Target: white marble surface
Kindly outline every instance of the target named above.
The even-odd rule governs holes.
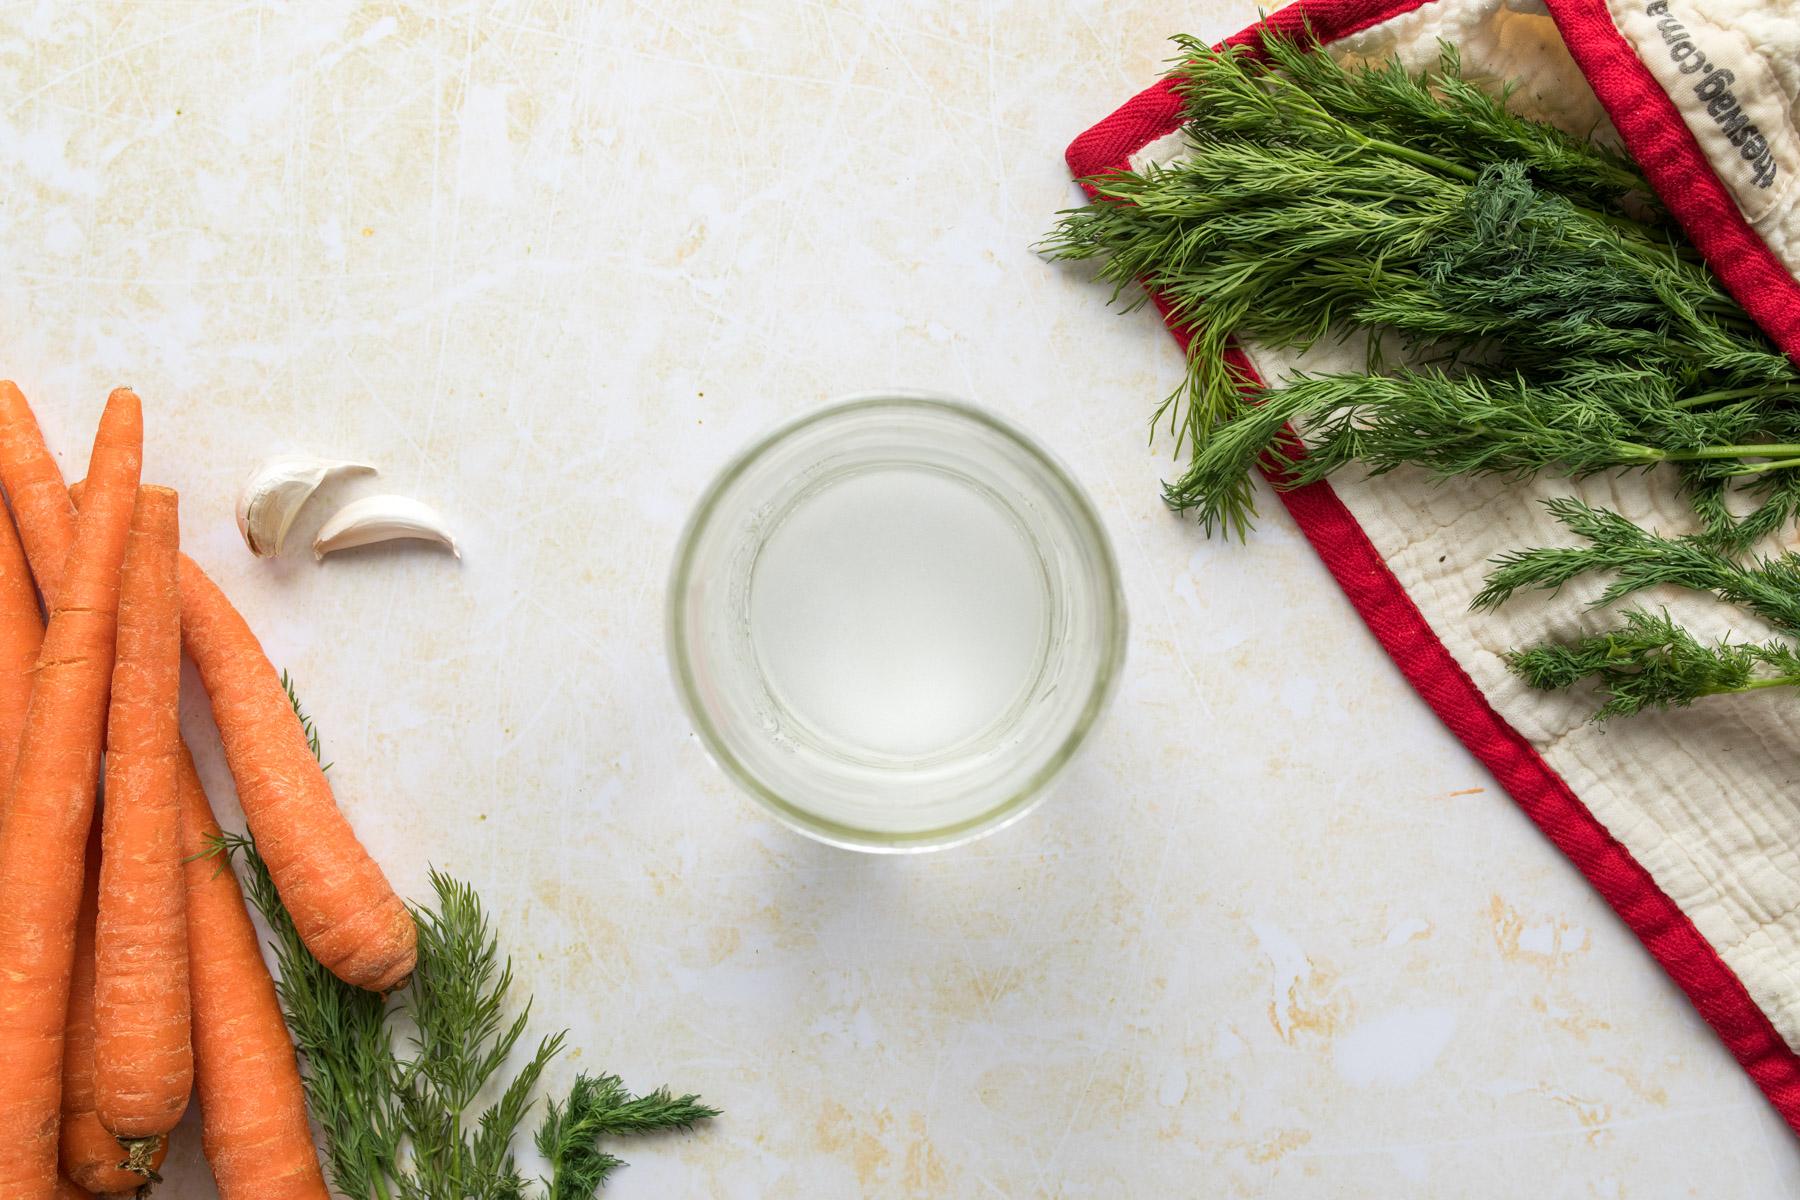
[[[1152,77],[1175,30],[1220,34],[1253,18],[1252,4],[515,3],[160,3],[0,7],[0,355],[75,474],[106,388],[130,382],[148,402],[148,475],[182,489],[187,544],[239,601],[319,718],[343,804],[402,889],[419,895],[430,863],[472,880],[492,907],[544,1031],[569,1023],[576,1047],[552,1081],[583,1065],[700,1091],[729,1112],[704,1134],[629,1148],[618,1196],[1770,1198],[1800,1194],[1796,1143],[1641,947],[1407,689],[1284,518],[1272,512],[1247,547],[1208,542],[1156,500],[1167,454],[1145,449],[1145,417],[1178,376],[1177,353],[1152,316],[1108,313],[1102,288],[1034,259],[1028,245],[1074,197],[1059,158],[1067,140]],[[854,858],[787,834],[724,784],[685,727],[663,669],[660,593],[676,529],[708,473],[756,431],[832,396],[887,384],[957,392],[1018,419],[1071,461],[1111,524],[1134,614],[1130,664],[1113,716],[1057,796],[1026,822],[974,847],[918,858]],[[289,449],[364,457],[456,520],[466,558],[379,550],[258,564],[240,547],[230,514],[238,478],[259,456]],[[166,1196],[211,1196],[191,1128],[175,1152]],[[235,815],[211,751],[207,763],[229,825]]]

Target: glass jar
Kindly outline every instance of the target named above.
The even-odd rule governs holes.
[[[971,405],[925,394],[889,393],[841,401],[785,425],[740,454],[707,489],[678,544],[669,593],[668,636],[676,687],[700,737],[722,768],[784,823],[831,845],[874,851],[920,850],[960,843],[1013,821],[1040,799],[1098,721],[1117,679],[1125,651],[1126,618],[1115,558],[1092,503],[1062,465],[1015,427]]]

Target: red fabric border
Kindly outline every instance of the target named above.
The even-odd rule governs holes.
[[[1278,493],[1284,504],[1366,624],[1409,682],[1446,725],[1490,771],[1536,825],[1576,865],[1656,958],[1795,1132],[1800,1134],[1800,1059],[1690,919],[1525,740],[1499,714],[1443,644],[1336,492],[1324,482]],[[1180,126],[1180,104],[1165,81],[1145,90],[1075,140],[1065,154],[1078,179],[1124,168],[1131,153]],[[1272,27],[1293,30],[1309,26],[1321,41],[1331,41],[1419,7],[1432,0],[1300,0],[1267,18]],[[1655,91],[1688,143],[1693,141],[1666,97]],[[1260,26],[1254,26],[1227,40],[1237,44],[1260,37]],[[1250,373],[1249,359],[1234,350],[1236,365]],[[1173,324],[1170,329],[1185,348],[1187,333]]]
[[[1732,295],[1791,359],[1800,362],[1800,286],[1743,216],[1730,192],[1719,179],[1676,107],[1615,26],[1602,0],[1548,0],[1548,7],[1574,59],[1594,89],[1634,158],[1678,222]]]

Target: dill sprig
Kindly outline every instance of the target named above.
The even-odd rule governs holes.
[[[1508,657],[1509,667],[1531,686],[1545,690],[1563,690],[1587,680],[1595,683],[1605,700],[1593,716],[1595,720],[1632,715],[1650,708],[1685,707],[1704,697],[1800,684],[1800,654],[1783,642],[1703,644],[1665,613],[1632,608],[1621,611],[1619,626],[1563,644],[1547,643],[1514,653]]]
[[[564,1105],[551,1100],[536,1139],[537,1148],[553,1171],[545,1182],[547,1200],[588,1200],[622,1160],[599,1148],[599,1138],[689,1129],[698,1122],[718,1115],[717,1111],[701,1103],[695,1095],[674,1096],[663,1088],[644,1096],[631,1096],[617,1075],[595,1076],[579,1073]]]
[[[1490,610],[1526,587],[1554,590],[1580,576],[1597,571],[1614,577],[1595,604],[1608,605],[1652,586],[1670,585],[1714,595],[1720,600],[1753,612],[1787,635],[1800,637],[1800,555],[1788,551],[1779,555],[1739,558],[1721,549],[1703,534],[1664,536],[1648,531],[1618,514],[1569,497],[1546,500],[1545,507],[1568,530],[1584,540],[1585,546],[1532,548],[1500,555],[1472,607]]]
[[[1392,63],[1347,68],[1319,49],[1269,36],[1267,62],[1238,47],[1218,51],[1187,38],[1172,74],[1186,103],[1188,154],[1179,161],[1089,179],[1097,198],[1062,217],[1043,247],[1053,259],[1094,259],[1118,298],[1143,282],[1190,332],[1187,378],[1156,411],[1194,462],[1165,497],[1212,527],[1242,533],[1254,515],[1249,470],[1282,436],[1273,403],[1298,416],[1342,416],[1326,455],[1289,481],[1318,478],[1356,458],[1378,467],[1419,460],[1437,471],[1582,472],[1668,461],[1723,465],[1689,472],[1699,508],[1723,528],[1726,482],[1740,473],[1782,500],[1770,519],[1796,506],[1763,477],[1800,465],[1800,433],[1773,400],[1800,392],[1800,378],[1668,226],[1631,215],[1648,190],[1627,159],[1506,111],[1505,103],[1464,78],[1450,50],[1430,78]],[[1382,337],[1430,365],[1392,385],[1332,376],[1284,403],[1281,389],[1253,388],[1227,355],[1235,336],[1292,351],[1360,331],[1370,334],[1369,374],[1383,371]],[[1499,407],[1540,389],[1551,395],[1515,420],[1465,424],[1456,454],[1436,454],[1448,412],[1465,400]]]
[[[1284,488],[1322,480],[1354,461],[1376,475],[1410,464],[1443,476],[1491,474],[1518,480],[1548,473],[1575,478],[1613,469],[1679,464],[1713,540],[1747,544],[1792,519],[1800,502],[1800,477],[1788,470],[1800,464],[1800,408],[1767,394],[1702,405],[1684,403],[1660,371],[1606,360],[1571,357],[1552,381],[1533,381],[1521,373],[1455,372],[1436,367],[1396,370],[1389,374],[1304,375],[1260,394],[1259,401],[1219,428],[1195,458],[1189,473],[1170,489],[1179,505],[1193,508],[1211,525],[1228,520],[1231,484],[1260,464],[1277,468]],[[1734,482],[1763,502],[1749,517],[1736,516],[1725,504],[1727,485]],[[1305,432],[1304,452],[1282,433],[1290,423]]]
[[[410,984],[395,1002],[340,981],[307,951],[250,836],[226,834],[217,847],[240,861],[247,893],[273,933],[278,992],[302,1062],[310,1112],[324,1133],[327,1159],[335,1189],[357,1200],[521,1200],[534,1192],[511,1150],[547,1066],[565,1046],[565,1032],[543,1038],[488,1106],[473,1110],[516,1052],[529,1022],[529,1000],[508,1020],[513,974],[474,889],[440,872],[430,872],[435,906],[411,906],[419,931],[418,963]],[[548,1200],[589,1200],[621,1160],[600,1149],[599,1138],[689,1127],[718,1114],[691,1095],[673,1099],[665,1089],[634,1098],[616,1077],[581,1074],[563,1105],[550,1100],[534,1140],[557,1151],[539,1191]],[[282,679],[317,756],[318,737],[285,673]],[[412,1031],[398,1047],[395,1016]]]
[[[1472,607],[1491,610],[1523,589],[1556,590],[1579,577],[1598,572],[1612,579],[1591,607],[1608,606],[1654,586],[1667,585],[1705,593],[1760,617],[1786,639],[1800,639],[1800,555],[1742,556],[1726,551],[1705,534],[1662,536],[1644,529],[1620,515],[1568,497],[1545,502],[1560,524],[1584,540],[1585,545],[1535,548],[1499,555]],[[1546,643],[1510,654],[1508,665],[1533,687],[1559,691],[1586,680],[1596,683],[1604,700],[1596,719],[1632,714],[1650,707],[1685,706],[1707,696],[1800,685],[1800,655],[1789,641],[1703,643],[1664,613],[1629,607],[1621,612],[1618,626],[1565,644]]]

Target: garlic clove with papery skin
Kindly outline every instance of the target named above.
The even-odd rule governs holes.
[[[319,530],[312,546],[316,560],[338,550],[396,539],[416,539],[434,542],[443,546],[460,560],[460,551],[443,517],[433,508],[417,500],[397,495],[376,495],[355,500],[333,514]]]
[[[370,464],[300,455],[284,455],[267,459],[253,471],[240,494],[236,512],[238,526],[248,548],[258,557],[270,557],[280,554],[285,537],[307,500],[329,479],[341,474],[364,472],[374,474],[378,470]]]

